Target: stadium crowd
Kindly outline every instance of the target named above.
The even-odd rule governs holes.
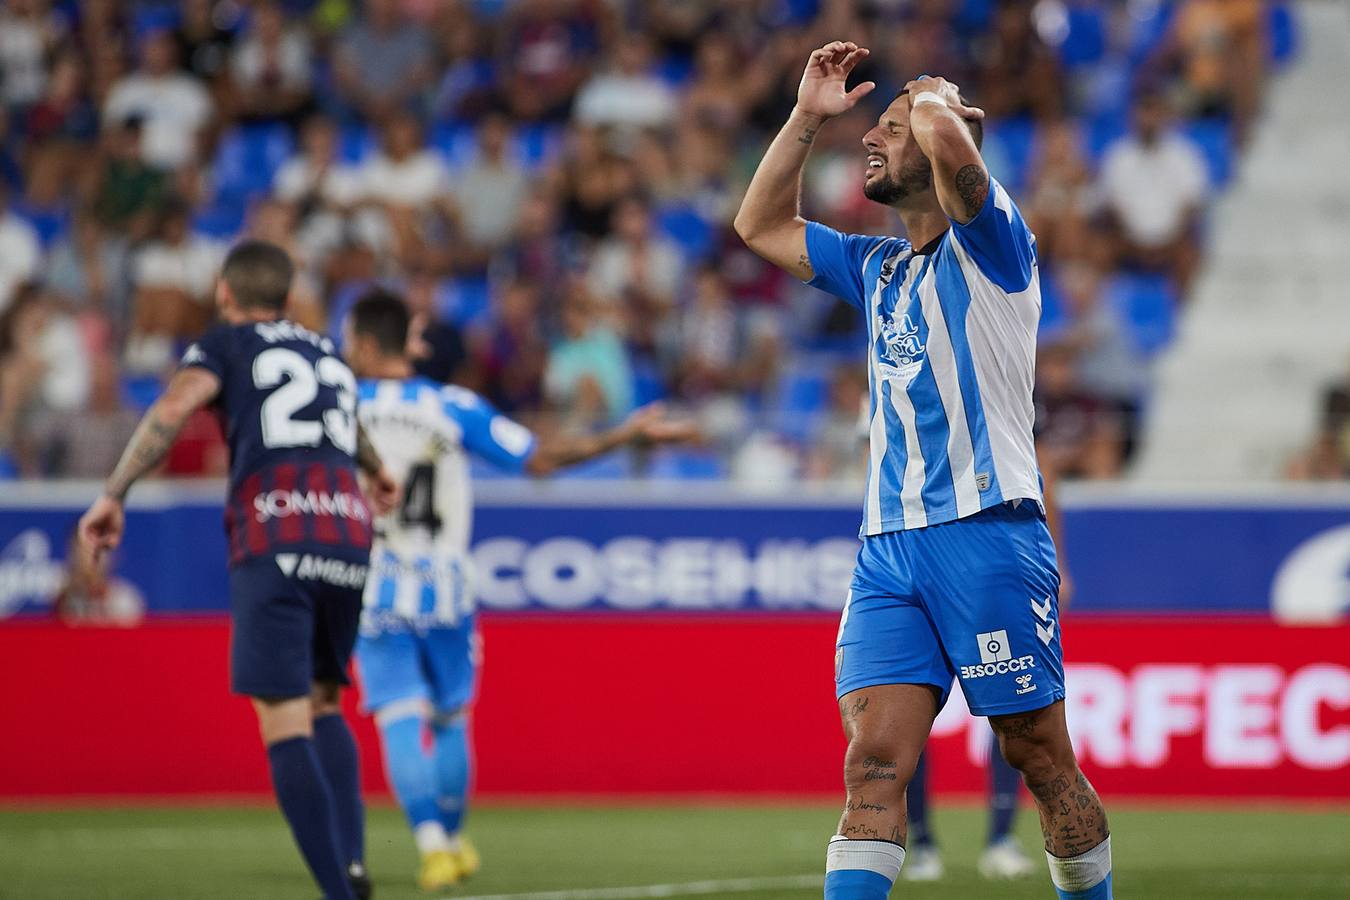
[[[888,213],[863,199],[861,136],[893,93],[918,72],[944,73],[990,114],[985,155],[1038,234],[1045,294],[1037,415],[1045,461],[1067,477],[1114,478],[1128,462],[1149,387],[1149,359],[1165,344],[1203,251],[1203,211],[1229,174],[1259,105],[1263,70],[1283,53],[1281,7],[1256,0],[681,0],[181,0],[2,0],[0,21],[0,470],[10,476],[102,477],[180,352],[211,321],[214,272],[231,240],[244,233],[281,243],[301,265],[293,318],[339,337],[345,310],[374,282],[400,287],[416,314],[416,345],[424,375],[470,386],[537,430],[590,428],[662,397],[700,417],[708,446],[598,462],[581,474],[836,480],[862,477],[858,409],[866,388],[858,351],[864,327],[855,311],[789,279],[745,250],[728,226],[757,157],[790,109],[805,58],[824,37],[846,36],[874,49],[856,80],[876,80],[879,90],[818,140],[803,200],[808,214],[843,230],[881,232],[897,228]],[[225,464],[217,428],[207,417],[189,429],[167,465],[172,474],[220,474]]]

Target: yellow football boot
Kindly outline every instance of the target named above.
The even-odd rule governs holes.
[[[459,868],[461,878],[466,878],[478,872],[481,867],[481,860],[479,854],[471,842],[465,836],[460,836],[458,849],[453,852]]]
[[[438,850],[423,855],[417,882],[422,891],[432,892],[452,887],[458,883],[464,875],[456,853],[446,850]]]

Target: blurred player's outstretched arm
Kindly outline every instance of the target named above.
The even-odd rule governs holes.
[[[195,367],[184,369],[175,374],[162,394],[144,415],[113,472],[106,481],[103,494],[81,519],[78,531],[81,543],[96,556],[119,545],[124,527],[123,503],[130,488],[142,477],[160,464],[172,446],[183,426],[193,413],[210,403],[220,391],[220,378],[205,369]]]
[[[639,409],[618,426],[595,434],[558,436],[541,440],[525,464],[525,471],[536,477],[547,476],[562,468],[589,460],[621,447],[690,442],[700,436],[694,423],[669,417],[662,403],[653,403]]]
[[[925,76],[907,84],[905,89],[911,101],[910,126],[912,135],[932,167],[934,184],[940,205],[948,218],[963,224],[970,222],[983,208],[990,189],[990,176],[965,120],[984,118],[983,110],[962,104],[958,87],[944,78]]]
[[[738,234],[754,252],[802,280],[810,280],[815,276],[807,249],[805,220],[799,215],[801,174],[817,132],[827,120],[850,110],[876,87],[873,82],[862,82],[849,91],[846,84],[849,73],[870,51],[851,42],[834,41],[812,52],[800,84],[796,104],[788,120],[766,152],[752,180],[733,224]]]

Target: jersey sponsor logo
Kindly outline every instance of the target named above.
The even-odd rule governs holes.
[[[1026,670],[1036,668],[1035,659],[1031,654],[995,663],[966,666],[960,667],[960,677],[964,680],[971,680],[989,676],[1009,674]]]
[[[308,554],[283,553],[275,556],[276,563],[285,576],[301,580],[318,581],[338,587],[353,588],[362,588],[365,584],[368,573],[368,565]]]
[[[926,347],[918,339],[919,326],[911,317],[897,308],[888,319],[878,315],[875,324],[877,333],[882,340],[878,355],[879,369],[883,378],[911,381],[921,367]]]
[[[1008,661],[1012,659],[1010,646],[1006,630],[999,630],[991,632],[977,634],[977,640],[979,647],[982,663],[994,663],[1002,661]]]
[[[369,511],[360,496],[349,492],[338,492],[286,490],[279,489],[256,494],[253,500],[256,521],[262,523],[299,515],[334,517],[365,522],[370,518]]]

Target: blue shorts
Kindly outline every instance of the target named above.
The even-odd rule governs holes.
[[[245,560],[231,568],[229,576],[232,627],[231,640],[231,687],[235,693],[264,698],[288,698],[310,695],[314,681],[350,685],[347,669],[359,626],[367,561],[350,562],[307,554],[280,554]],[[292,564],[290,577],[282,571],[278,559]]]
[[[953,522],[864,538],[840,626],[836,652],[836,697],[861,688],[881,684],[926,684],[939,688],[944,705],[954,678],[959,680],[972,713],[988,717],[1039,709],[1065,697],[1058,606],[1059,579],[1055,549],[1039,506],[1030,500],[1015,505],[1007,503]]]
[[[467,705],[474,697],[481,654],[481,645],[476,626],[476,616],[470,616],[451,627],[435,627],[422,631],[411,629],[385,630],[375,634],[362,633],[357,641],[356,655],[364,707],[372,713],[395,701],[425,699],[436,713],[451,713]]]

